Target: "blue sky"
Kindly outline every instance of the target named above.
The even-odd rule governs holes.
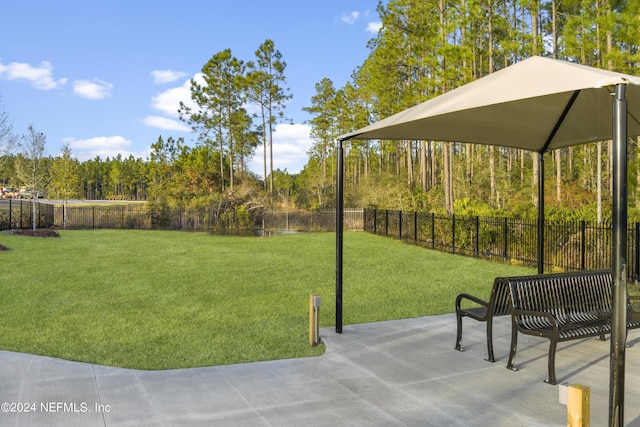
[[[277,127],[274,144],[274,167],[296,173],[306,164],[309,144],[309,126],[302,123],[310,118],[301,108],[310,106],[316,83],[327,76],[340,89],[349,80],[352,73],[368,56],[367,42],[376,35],[380,24],[376,8],[378,0],[269,1],[259,0],[232,1],[212,0],[137,0],[81,1],[19,0],[3,4],[0,31],[0,103],[13,124],[14,134],[25,134],[29,124],[46,135],[48,155],[57,156],[62,146],[68,143],[74,156],[81,160],[118,155],[147,158],[150,146],[159,137],[182,137],[191,145],[195,139],[188,127],[178,119],[177,111],[179,100],[188,101],[190,80],[215,53],[230,48],[234,56],[245,61],[253,60],[257,49],[266,39],[272,39],[287,63],[285,74],[293,98],[287,105],[286,114],[294,123]],[[256,152],[249,168],[262,175],[262,150]]]

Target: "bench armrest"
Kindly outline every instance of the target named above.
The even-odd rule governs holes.
[[[557,333],[558,327],[558,322],[556,318],[550,313],[537,311],[523,310],[512,308],[512,313],[514,320],[519,329],[521,326],[516,319],[517,316],[524,316],[544,318],[548,320],[551,326]]]
[[[483,306],[487,308],[488,311],[489,307],[489,302],[475,296],[466,293],[462,293],[457,296],[456,301],[456,311],[459,311],[461,308],[461,303],[463,299],[466,299]]]
[[[640,321],[640,311],[636,310],[633,306],[632,302],[637,304],[640,300],[640,296],[636,295],[628,295],[627,304],[627,322],[636,322]]]

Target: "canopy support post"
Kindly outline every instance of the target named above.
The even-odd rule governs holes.
[[[544,234],[545,221],[544,217],[545,213],[544,190],[544,151],[538,152],[538,161],[539,165],[538,170],[538,235],[537,260],[538,274],[544,274],[544,244],[545,232]]]
[[[336,206],[336,310],[335,333],[342,333],[343,319],[343,302],[342,298],[343,290],[343,226],[344,220],[343,216],[344,200],[343,190],[344,184],[344,161],[343,163],[344,153],[343,140],[338,140],[337,161]]]
[[[539,175],[538,180],[538,246],[537,250],[538,260],[538,273],[543,275],[544,271],[544,210],[544,155],[567,116],[572,107],[581,92],[577,90],[572,93],[572,94],[556,123],[553,128],[539,153],[539,166],[538,171]]]
[[[626,84],[617,84],[615,88],[615,98],[613,102],[613,163],[612,238],[612,277],[613,291],[612,300],[613,306],[610,363],[610,390],[609,413],[609,427],[622,427],[624,423],[624,395],[625,361],[626,321],[626,306],[627,294],[626,290],[627,266],[626,258],[627,228],[627,113]]]

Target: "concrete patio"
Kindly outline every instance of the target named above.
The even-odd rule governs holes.
[[[566,426],[567,407],[559,403],[559,386],[546,385],[548,340],[521,336],[516,360],[517,372],[505,369],[510,337],[510,318],[497,318],[494,326],[496,363],[486,363],[485,325],[465,319],[463,340],[464,352],[455,351],[455,315],[444,315],[357,325],[345,325],[343,334],[335,334],[332,329],[321,329],[322,337],[328,348],[322,357],[167,371],[141,371],[101,366],[9,352],[0,352],[0,426],[13,426],[371,426]],[[585,384],[591,388],[591,425],[600,427],[608,424],[610,342],[586,339],[559,344],[556,363],[558,382]],[[640,353],[640,331],[629,332],[626,363],[625,425],[640,425]]]

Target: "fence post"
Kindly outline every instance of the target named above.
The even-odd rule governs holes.
[[[636,284],[640,279],[640,223],[636,221],[635,226],[635,238],[634,269],[634,280]]]
[[[433,211],[431,215],[432,217],[431,225],[432,243],[432,249],[435,249],[435,214]]]
[[[375,207],[373,210],[373,230],[374,234],[377,234],[377,210]]]
[[[363,231],[367,231],[367,210],[366,207],[363,211]]]
[[[9,199],[9,229],[13,228],[12,225],[12,199]]]
[[[451,250],[454,255],[455,253],[455,214],[452,214],[452,237]]]
[[[414,244],[417,245],[418,239],[418,225],[417,227],[418,219],[418,215],[417,211],[414,211]]]
[[[389,220],[389,211],[387,210],[385,210],[385,236],[388,236]]]
[[[581,269],[583,270],[585,269],[586,247],[586,224],[585,220],[581,220],[581,242],[580,246],[581,254]]]
[[[479,257],[479,216],[475,216],[475,236],[476,234],[475,243],[475,247],[474,254],[475,252],[475,257]]]
[[[504,239],[503,256],[505,260],[508,259],[508,221],[507,217],[504,218],[503,229]]]
[[[399,221],[399,227],[398,225],[399,231],[399,238],[402,242],[402,220],[403,222],[402,210],[399,211],[399,217],[398,215]]]

